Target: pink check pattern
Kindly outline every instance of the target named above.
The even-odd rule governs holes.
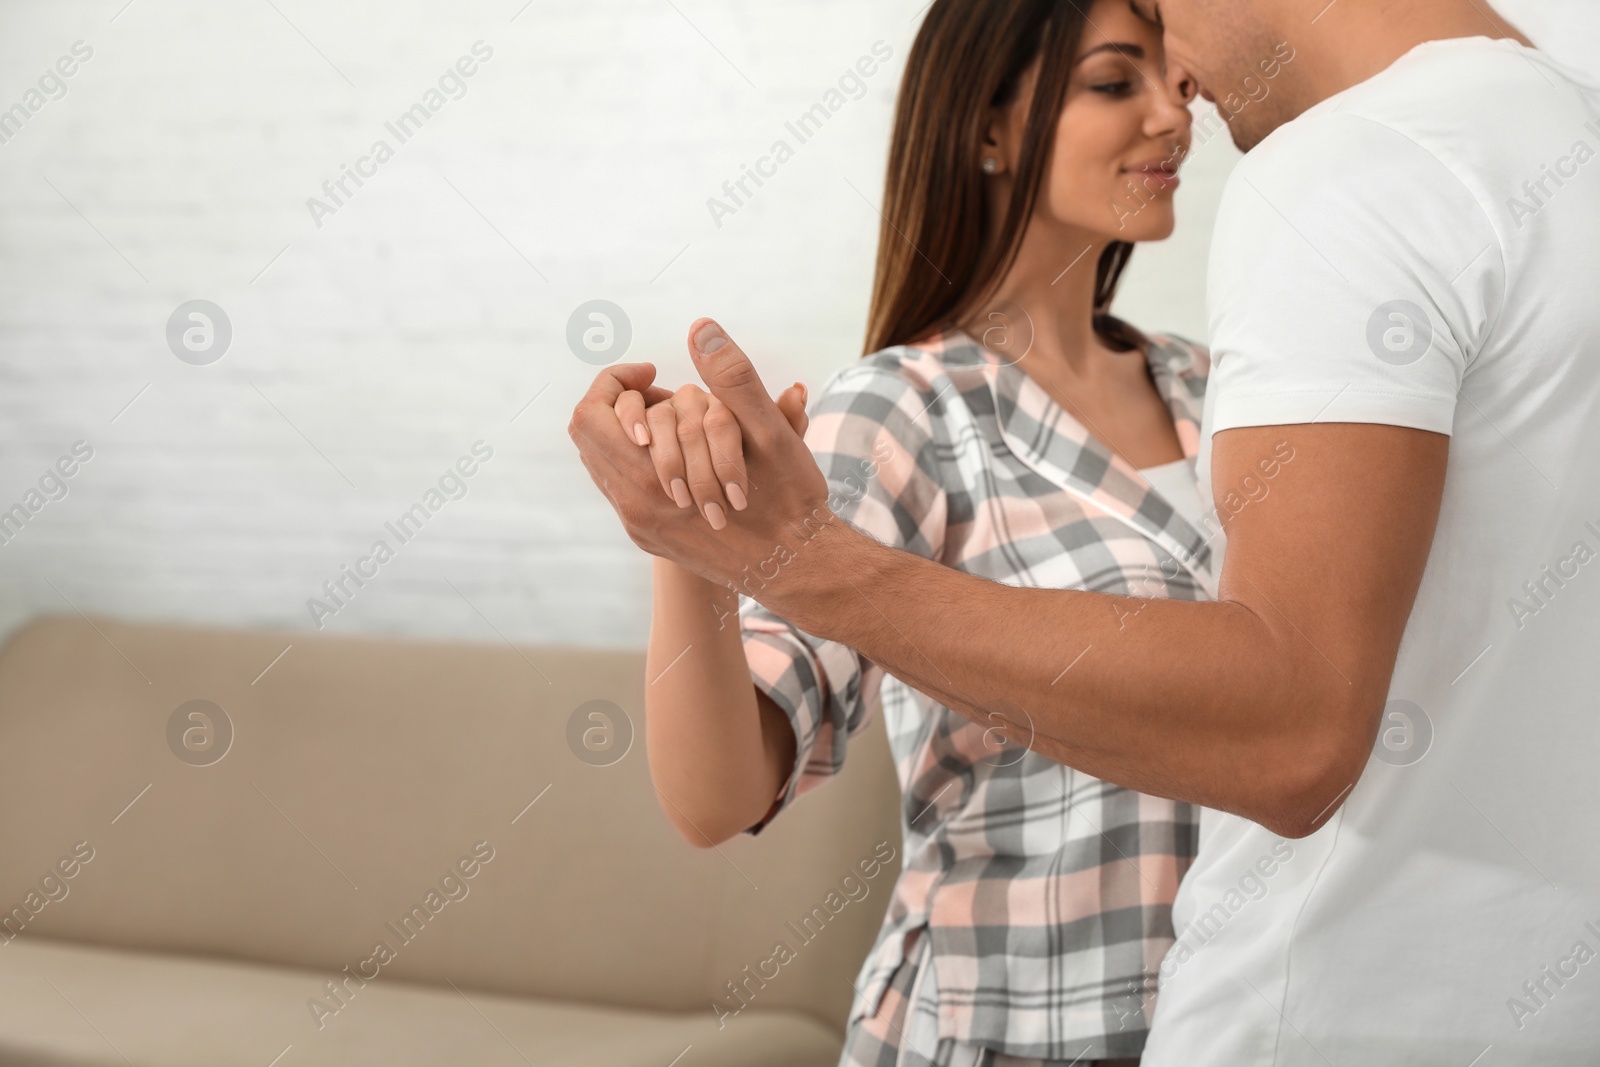
[[[903,868],[878,939],[861,970],[850,1021],[876,1014],[913,933],[927,931],[937,985],[939,1036],[1043,1060],[1137,1056],[1142,1051],[1161,961],[1174,938],[1170,909],[1176,886],[1196,853],[1198,809],[1098,781],[1000,738],[885,673],[852,649],[803,633],[746,596],[739,613],[753,679],[790,717],[799,744],[794,771],[755,834],[786,806],[842,769],[850,742],[880,704],[902,787]],[[830,483],[837,514],[887,544],[1004,584],[1195,600],[1215,597],[1214,564],[1207,537],[1176,512],[1131,465],[1109,450],[1020,368],[958,330],[925,342],[886,349],[835,373],[815,400],[806,439]],[[1202,346],[1156,334],[1143,356],[1189,458],[1198,452],[1200,408],[1210,361]],[[1063,634],[1062,669],[1084,650]]]

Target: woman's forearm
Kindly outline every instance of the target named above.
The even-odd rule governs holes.
[[[665,812],[687,840],[701,848],[718,844],[754,824],[766,813],[792,767],[796,745],[786,716],[753,685],[742,642],[736,594],[658,556],[653,562],[654,599],[646,675],[647,751],[654,784]]]

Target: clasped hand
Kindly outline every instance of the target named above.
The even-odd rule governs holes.
[[[802,438],[807,424],[804,387],[797,383],[773,401],[748,358],[713,321],[701,319],[690,328],[689,353],[706,387],[686,385],[672,393],[654,384],[656,369],[651,363],[619,364],[601,372],[574,411],[567,429],[591,478],[607,497],[634,543],[649,553],[672,560],[721,585],[734,585],[744,568],[803,538],[818,526],[840,522],[827,507],[828,484]]]

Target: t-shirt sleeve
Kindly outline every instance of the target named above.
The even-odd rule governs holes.
[[[1444,162],[1402,132],[1358,115],[1332,111],[1299,119],[1240,161],[1224,192],[1213,240],[1207,285],[1212,357],[1209,432],[1244,426],[1336,422],[1383,423],[1450,434],[1463,379],[1497,316],[1506,283],[1500,240],[1479,200]]]
[[[943,552],[946,520],[946,496],[938,470],[940,449],[936,440],[934,413],[942,402],[937,389],[879,356],[839,372],[826,384],[812,406],[806,440],[830,486],[829,506],[838,516],[882,542],[937,560]],[[847,646],[806,634],[747,596],[741,596],[740,616],[745,650],[754,683],[787,715],[796,736],[796,762],[768,812],[748,832],[758,834],[786,805],[843,769],[849,738],[870,723],[882,678],[882,670]],[[761,582],[761,574],[750,574],[747,581]]]

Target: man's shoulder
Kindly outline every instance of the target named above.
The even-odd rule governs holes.
[[[1569,116],[1582,119],[1584,96],[1600,101],[1600,88],[1545,54],[1508,40],[1473,37],[1428,41],[1412,49],[1380,73],[1317,104],[1272,132],[1242,159],[1234,174],[1239,181],[1289,172],[1308,183],[1360,182],[1379,168],[1403,167],[1431,160],[1457,174],[1506,162],[1531,126]]]

